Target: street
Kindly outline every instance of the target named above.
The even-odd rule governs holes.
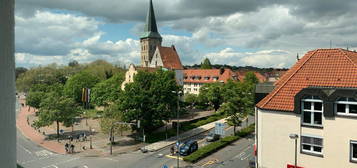
[[[56,154],[49,151],[32,142],[25,137],[17,130],[17,159],[19,164],[26,168],[98,168],[102,167],[105,168],[161,168],[164,164],[171,168],[176,166],[176,156],[170,156],[170,146],[164,148],[155,152],[142,153],[141,151],[137,151],[113,156],[102,156],[100,157],[88,155],[81,155],[77,154],[71,155],[67,154],[67,155]],[[193,165],[180,160],[180,166],[194,167],[221,168],[235,168],[239,167],[246,168],[248,165],[248,160],[252,158],[253,146],[254,140],[251,138],[240,140],[222,149],[217,152]],[[208,143],[204,139],[208,132],[190,138],[197,140],[199,144],[199,148]],[[234,129],[230,128],[226,130],[226,134],[231,134]],[[250,123],[255,120],[249,119]],[[16,109],[20,109],[18,105]]]

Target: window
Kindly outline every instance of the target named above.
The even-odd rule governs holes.
[[[356,162],[357,162],[357,141],[351,141],[350,144],[350,160]]]
[[[322,155],[323,147],[323,140],[322,138],[307,136],[301,136],[301,148],[302,152],[314,154]]]
[[[357,116],[357,100],[353,98],[349,98],[344,97],[340,98],[335,102],[335,111],[340,115],[348,115]]]
[[[309,96],[302,99],[302,119],[303,125],[322,126],[322,118],[323,108],[323,104],[322,100],[315,96]]]

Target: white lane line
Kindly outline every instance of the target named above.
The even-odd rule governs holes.
[[[251,154],[247,154],[249,155],[246,155],[246,157],[241,158],[241,160],[245,160],[251,156]]]
[[[72,161],[77,160],[80,158],[78,157],[70,159],[63,161],[59,162],[46,166],[41,168],[58,168],[56,165],[64,164]]]
[[[106,158],[101,158],[103,159],[112,161],[117,162],[118,162],[120,161],[112,158],[104,157]]]
[[[17,145],[20,147],[28,153],[31,154],[33,153],[31,151],[27,149],[23,146],[19,144]]]

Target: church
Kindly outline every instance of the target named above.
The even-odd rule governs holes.
[[[141,56],[141,65],[137,67],[131,63],[125,76],[125,80],[122,84],[121,88],[124,90],[126,84],[132,82],[134,77],[138,72],[138,70],[142,70],[152,72],[156,71],[158,69],[170,70],[175,71],[176,76],[176,80],[179,85],[183,85],[183,67],[180,58],[174,45],[168,47],[162,46],[162,38],[158,30],[152,0],[150,0],[149,9],[147,14],[146,23],[144,29],[144,33],[140,36]]]

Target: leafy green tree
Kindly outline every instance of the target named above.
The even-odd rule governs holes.
[[[198,95],[194,94],[185,94],[184,97],[185,104],[186,102],[189,106],[194,107],[198,102]]]
[[[69,67],[75,67],[79,65],[78,61],[74,60],[72,62],[71,60],[68,64]]]
[[[222,86],[224,84],[220,83],[209,83],[211,84],[207,84],[203,85],[200,89],[200,93],[199,96],[202,101],[206,101],[210,103],[213,107],[215,111],[217,111],[222,103],[223,103]]]
[[[254,84],[260,83],[259,82],[259,81],[255,74],[253,73],[255,72],[250,72],[252,71],[248,72],[247,72],[244,79],[244,82],[248,82]]]
[[[122,91],[120,85],[121,87],[121,84],[124,80],[124,73],[120,72],[119,72],[112,77],[95,85],[92,90],[91,99],[94,104],[98,106],[107,106],[110,104],[109,103],[113,102],[119,98],[119,93],[120,95]]]
[[[162,123],[162,120],[168,120],[175,114],[173,109],[177,108],[177,103],[178,95],[172,91],[177,91],[181,89],[176,83],[175,76],[174,72],[170,71],[164,71],[160,70],[154,73],[139,71],[134,78],[134,82],[126,85],[125,89],[122,94],[120,94],[118,105],[119,105],[119,110],[123,112],[124,116],[124,120],[128,122],[140,120],[141,121],[141,125],[145,130],[149,130],[154,129],[156,125]]]
[[[28,71],[28,69],[23,67],[16,67],[15,72],[15,78],[17,79],[19,76],[27,71]]]
[[[222,106],[219,111],[226,114],[229,118],[227,119],[229,123],[233,125],[234,127],[234,135],[236,132],[236,127],[240,125],[242,121],[242,120],[246,115],[245,111],[246,107],[246,105],[243,99],[235,98],[227,102],[222,104]]]
[[[121,68],[116,67],[110,63],[106,62],[108,61],[100,60],[96,60],[84,66],[83,71],[91,74],[97,77],[98,77],[99,80],[104,80],[108,79],[115,74],[119,72],[123,72],[125,71]]]
[[[52,92],[47,94],[49,95],[41,102],[40,107],[38,113],[39,114],[38,119],[34,123],[36,127],[42,127],[52,125],[54,121],[55,122],[57,126],[57,137],[59,140],[59,123],[63,123],[64,126],[68,127],[72,125],[76,116],[77,116],[81,113],[81,109],[77,107],[75,102],[73,99],[62,96],[61,96],[55,92]]]
[[[205,58],[203,62],[201,64],[201,69],[212,69],[212,66],[210,60],[207,58]]]
[[[66,96],[74,99],[77,103],[81,103],[82,93],[82,89],[85,88],[92,88],[96,85],[95,84],[99,82],[99,79],[95,76],[86,72],[80,72],[69,78],[64,87],[64,92]]]
[[[26,100],[26,104],[31,107],[36,108],[38,109],[40,106],[41,102],[44,97],[46,97],[45,93],[44,92],[34,91],[30,91],[27,95]]]
[[[123,122],[123,114],[119,109],[117,104],[113,104],[104,109],[103,116],[100,120],[100,122],[101,130],[105,133],[110,134],[110,130],[112,126],[113,128],[113,133],[117,135],[122,135],[123,131],[126,131],[131,129],[131,127],[127,125],[119,124],[113,124],[116,122]]]

